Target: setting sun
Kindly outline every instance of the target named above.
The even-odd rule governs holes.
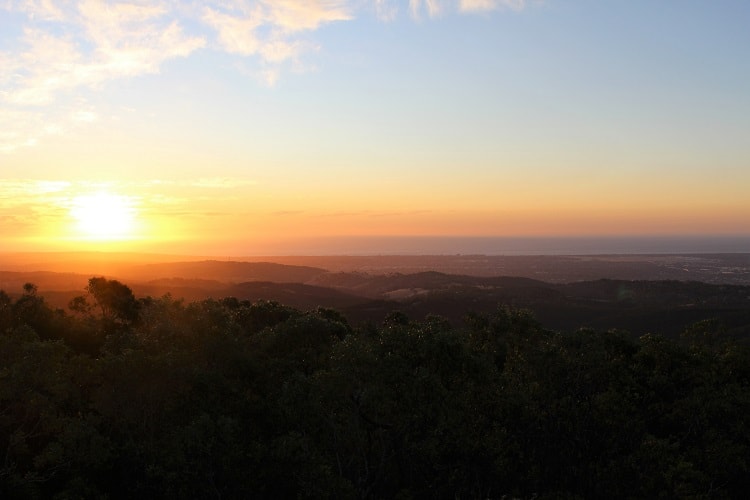
[[[135,221],[135,209],[133,200],[128,197],[110,193],[105,191],[101,191],[96,193],[74,197],[70,213],[76,221],[76,229],[79,234],[86,239],[95,240],[122,240],[131,238],[133,234]]]

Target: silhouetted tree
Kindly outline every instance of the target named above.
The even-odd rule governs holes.
[[[127,286],[116,280],[108,280],[103,277],[93,277],[88,280],[87,292],[93,298],[102,318],[112,321],[117,321],[125,323],[129,323],[135,320],[138,315],[138,303],[131,289]],[[74,301],[76,307],[84,307],[77,298]]]

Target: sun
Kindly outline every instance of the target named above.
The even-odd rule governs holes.
[[[100,191],[95,193],[77,196],[72,201],[70,213],[76,222],[76,230],[84,239],[102,241],[126,240],[132,238],[135,224],[136,208],[132,198],[104,191]]]

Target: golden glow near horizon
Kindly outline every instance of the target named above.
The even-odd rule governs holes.
[[[677,204],[677,199],[666,200],[662,206],[644,202],[634,207],[629,203],[630,191],[605,201],[592,197],[575,196],[568,201],[540,188],[530,207],[512,189],[518,182],[496,187],[489,183],[472,191],[476,194],[471,200],[457,199],[453,190],[463,190],[457,184],[432,193],[410,192],[411,186],[392,187],[387,192],[375,183],[371,192],[352,193],[334,186],[303,190],[291,187],[272,189],[249,179],[220,177],[189,180],[113,181],[0,180],[0,224],[4,224],[2,251],[49,250],[72,250],[141,251],[213,255],[274,252],[295,253],[298,241],[347,237],[420,236],[589,236],[698,234],[727,235],[750,229],[742,204],[728,198],[723,206],[708,199]],[[689,190],[682,188],[687,200]]]

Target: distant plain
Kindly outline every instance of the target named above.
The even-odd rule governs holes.
[[[94,252],[69,253],[7,254],[0,256],[0,288],[13,297],[21,294],[24,283],[34,283],[43,297],[54,307],[65,309],[72,298],[83,293],[90,276],[103,276],[126,283],[138,297],[169,295],[189,301],[232,296],[247,301],[272,300],[305,310],[321,306],[341,310],[353,323],[380,322],[388,314],[398,310],[416,319],[438,314],[459,325],[468,312],[486,313],[503,304],[529,309],[548,329],[571,330],[581,327],[627,330],[633,334],[658,333],[677,335],[694,322],[719,319],[729,331],[742,337],[750,333],[750,254],[517,255],[493,255],[263,256],[219,260],[215,257],[197,257]]]

